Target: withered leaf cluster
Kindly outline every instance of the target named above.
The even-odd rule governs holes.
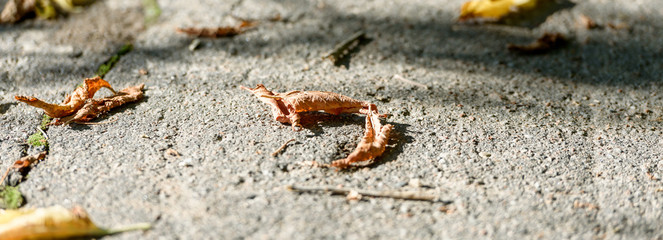
[[[292,91],[285,93],[275,93],[268,90],[263,84],[258,84],[255,88],[241,87],[257,96],[261,101],[271,106],[271,110],[275,120],[284,123],[291,124],[294,131],[301,130],[295,127],[301,127],[300,121],[302,116],[300,113],[307,112],[323,111],[332,114],[337,115],[343,113],[358,113],[366,115],[366,130],[362,139],[355,150],[345,159],[334,161],[331,165],[340,169],[347,168],[352,163],[370,160],[381,155],[385,150],[393,125],[388,124],[383,126],[380,122],[379,117],[385,117],[379,114],[376,105],[368,102],[353,99],[343,95],[331,92],[313,91]]]
[[[244,32],[248,29],[256,25],[256,22],[252,21],[248,21],[242,20],[238,25],[229,27],[198,28],[193,27],[187,28],[177,28],[176,31],[187,34],[191,36],[209,38],[214,38],[231,37],[240,34]]]
[[[59,118],[55,124],[68,124],[72,122],[81,123],[90,121],[102,114],[107,112],[114,108],[126,103],[138,101],[143,97],[143,90],[145,84],[129,87],[117,92],[111,87],[109,83],[99,77],[85,79],[83,85],[76,88],[72,94],[66,96],[62,104],[50,104],[33,97],[21,96],[15,96],[16,100],[23,102],[31,106],[43,109],[46,115],[55,118]],[[101,88],[109,88],[114,94],[113,96],[97,99],[93,98],[94,94]]]

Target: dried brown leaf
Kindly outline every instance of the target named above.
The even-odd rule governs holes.
[[[383,126],[380,122],[377,112],[369,111],[366,117],[366,129],[363,138],[356,148],[347,158],[334,161],[331,166],[341,169],[349,167],[352,163],[371,160],[381,155],[385,151],[387,142],[388,142],[390,133],[394,126],[389,124]]]
[[[520,45],[510,44],[507,46],[508,50],[520,53],[527,54],[539,54],[544,53],[551,50],[559,47],[566,43],[566,39],[562,34],[558,33],[546,33],[532,43],[527,45]]]
[[[0,24],[5,22],[9,23],[13,23],[18,21],[26,14],[35,10],[36,0],[8,0],[0,14]]]
[[[251,27],[255,26],[257,23],[253,21],[246,21],[242,20],[237,26],[229,27],[200,28],[193,28],[195,27],[187,28],[177,28],[176,31],[197,37],[216,38],[226,37],[230,37],[241,34]]]
[[[46,151],[41,152],[41,153],[24,157],[16,161],[15,162],[12,167],[18,170],[29,167],[30,166],[34,163],[40,160],[44,159],[47,153]]]
[[[43,159],[46,157],[47,153],[48,152],[44,151],[38,154],[26,156],[14,162],[14,164],[7,169],[7,170],[0,181],[0,184],[3,183],[6,177],[11,169],[15,169],[19,171],[23,171],[25,169],[29,167],[34,163]]]
[[[43,109],[48,116],[55,118],[61,118],[72,114],[82,107],[86,100],[92,98],[97,91],[103,87],[107,88],[114,92],[115,92],[112,88],[109,83],[99,77],[85,79],[83,85],[76,88],[72,94],[67,96],[61,105],[47,103],[34,97],[20,96],[15,96],[16,100],[23,102],[31,106]]]
[[[323,111],[335,115],[343,113],[355,113],[368,114],[370,108],[377,112],[377,106],[368,102],[353,99],[343,95],[331,92],[311,91],[292,91],[285,93],[275,93],[266,89],[265,85],[259,84],[255,88],[251,88],[240,86],[241,88],[251,92],[262,101],[270,105],[272,109],[272,113],[276,121],[292,124],[293,131],[297,126],[301,127],[300,123],[301,117],[298,113],[306,112]]]
[[[100,115],[105,113],[116,107],[120,106],[126,103],[138,101],[143,97],[143,92],[144,84],[140,84],[140,85],[129,87],[118,92],[114,96],[98,99],[93,99],[91,98],[86,100],[84,105],[74,114],[60,119],[57,124],[61,123],[66,124],[73,122],[81,123],[82,122],[87,122],[92,120]]]

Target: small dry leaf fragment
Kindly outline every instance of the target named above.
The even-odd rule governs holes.
[[[576,209],[580,208],[584,208],[588,210],[598,210],[601,208],[597,205],[592,203],[582,202],[578,201],[580,200],[575,200],[573,204],[573,208],[577,208]]]
[[[546,33],[532,43],[527,45],[520,45],[510,44],[507,46],[508,50],[515,52],[526,54],[541,54],[559,47],[565,44],[566,40],[564,36],[559,33]]]
[[[84,122],[88,122],[109,111],[114,108],[124,104],[137,101],[142,99],[144,84],[139,85],[126,88],[109,97],[98,99],[87,99],[84,104],[75,114],[61,118],[56,124],[62,123],[67,124],[71,122],[75,122],[79,123]]]
[[[231,37],[236,35],[241,34],[248,29],[258,24],[253,21],[248,21],[242,20],[237,26],[229,27],[200,28],[177,28],[176,31],[197,37],[216,38],[227,37]]]
[[[0,23],[13,23],[18,21],[26,14],[35,10],[36,0],[9,0],[5,5],[2,12],[0,14]]]
[[[297,127],[301,127],[300,123],[301,117],[298,113],[307,112],[322,111],[336,115],[343,113],[355,113],[368,114],[370,108],[377,112],[377,106],[368,102],[353,99],[343,95],[331,92],[311,91],[292,91],[285,93],[275,93],[268,90],[263,84],[258,84],[255,89],[242,86],[239,87],[252,93],[265,103],[270,105],[272,109],[272,113],[276,121],[292,124],[293,131]]]
[[[612,29],[617,30],[628,29],[629,27],[629,25],[625,23],[608,23],[607,26],[608,27]]]
[[[78,207],[68,210],[60,206],[53,206],[53,207],[34,209],[4,210],[0,212],[0,235],[2,239],[11,240],[34,239],[58,239],[80,237],[99,237],[127,231],[149,229],[150,225],[145,223],[124,227],[120,229],[105,229],[97,227],[90,219],[84,209]]]
[[[165,153],[167,155],[175,157],[180,157],[181,155],[175,150],[171,148],[170,148],[166,150]]]
[[[585,15],[580,15],[578,19],[578,25],[586,29],[593,29],[598,27],[598,23],[597,25],[592,19]]]
[[[66,96],[64,101],[61,105],[47,103],[34,97],[20,96],[15,96],[16,100],[23,102],[31,106],[43,109],[48,116],[55,118],[61,118],[72,114],[82,107],[87,99],[91,99],[98,90],[104,87],[109,89],[114,92],[115,92],[112,88],[109,83],[99,77],[89,78],[84,80],[83,86],[77,87],[71,95]]]
[[[16,161],[15,162],[12,166],[12,168],[19,170],[29,167],[34,163],[43,159],[44,159],[47,153],[46,151],[41,152],[41,153],[24,157]]]
[[[0,184],[3,183],[6,177],[11,169],[15,169],[19,171],[23,171],[25,169],[29,167],[34,163],[43,159],[46,157],[47,153],[48,152],[44,151],[38,154],[26,156],[14,162],[14,164],[7,169],[2,178],[0,181]]]
[[[350,167],[352,163],[366,161],[373,159],[381,155],[385,151],[389,138],[390,133],[394,126],[389,124],[383,126],[380,122],[377,112],[369,111],[366,117],[366,129],[363,138],[356,148],[347,158],[334,161],[331,166],[341,169]]]

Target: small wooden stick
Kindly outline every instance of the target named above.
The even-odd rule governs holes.
[[[364,196],[378,197],[399,199],[408,200],[425,201],[429,201],[433,202],[437,201],[437,196],[422,194],[418,192],[392,191],[381,191],[359,190],[352,189],[346,188],[324,187],[318,187],[314,186],[308,187],[289,185],[285,187],[287,190],[298,192],[330,192],[334,194],[347,194],[353,191]]]
[[[395,79],[401,81],[408,84],[414,85],[421,88],[427,89],[430,88],[426,85],[410,80],[403,77],[397,74],[392,77]]]
[[[291,139],[287,141],[271,154],[274,158],[275,157],[281,152],[285,149],[290,142],[295,141],[294,137],[293,139]]]
[[[334,64],[345,55],[347,54],[350,49],[354,48],[357,44],[365,35],[364,31],[359,31],[347,39],[340,43],[336,45],[332,51],[328,54],[324,56],[323,55],[323,59],[330,59]]]

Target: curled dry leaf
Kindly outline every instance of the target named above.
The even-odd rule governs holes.
[[[285,93],[275,93],[266,89],[265,85],[259,84],[254,88],[239,86],[243,89],[252,93],[265,103],[269,104],[272,109],[272,113],[276,121],[291,124],[293,129],[297,131],[296,127],[301,127],[300,121],[302,117],[298,114],[304,112],[323,111],[335,115],[343,113],[354,113],[369,114],[369,107],[374,111],[378,111],[376,105],[368,102],[353,99],[349,97],[332,92],[310,91],[292,91]]]
[[[35,10],[36,0],[8,0],[0,14],[0,24],[5,22],[9,23],[13,23],[18,21],[26,14]]]
[[[215,38],[226,37],[231,37],[242,33],[251,27],[255,26],[257,23],[253,21],[247,21],[243,20],[237,26],[229,27],[202,28],[177,28],[176,31],[197,37]]]
[[[72,115],[61,118],[56,124],[61,124],[59,123],[67,124],[71,122],[89,122],[100,115],[109,111],[113,108],[117,107],[126,103],[138,101],[143,98],[143,92],[144,84],[140,84],[140,85],[129,87],[117,92],[114,96],[98,99],[93,99],[91,98],[86,100],[84,105]]]
[[[59,105],[55,104],[50,104],[33,97],[21,96],[15,96],[16,100],[23,102],[31,106],[43,109],[48,116],[55,118],[61,118],[72,114],[82,107],[87,99],[92,98],[97,91],[103,87],[107,88],[114,92],[115,92],[112,88],[109,83],[99,77],[89,78],[84,80],[83,86],[77,87],[71,95],[67,95],[63,103]]]
[[[507,46],[508,50],[520,53],[527,54],[540,54],[559,47],[566,43],[566,39],[562,34],[558,33],[546,33],[534,42],[528,45],[518,45],[510,44]]]
[[[115,229],[106,229],[100,228],[93,223],[84,209],[78,207],[68,210],[60,206],[53,206],[53,207],[34,209],[25,209],[0,211],[0,236],[4,239],[10,240],[31,239],[58,239],[80,237],[100,237],[128,231],[149,229],[150,225],[146,223],[138,224]]]
[[[349,167],[352,163],[370,160],[381,155],[385,150],[387,142],[388,142],[390,133],[394,126],[389,124],[383,126],[380,122],[377,112],[369,111],[366,117],[366,127],[364,136],[356,148],[347,158],[334,161],[331,166],[341,169]]]

